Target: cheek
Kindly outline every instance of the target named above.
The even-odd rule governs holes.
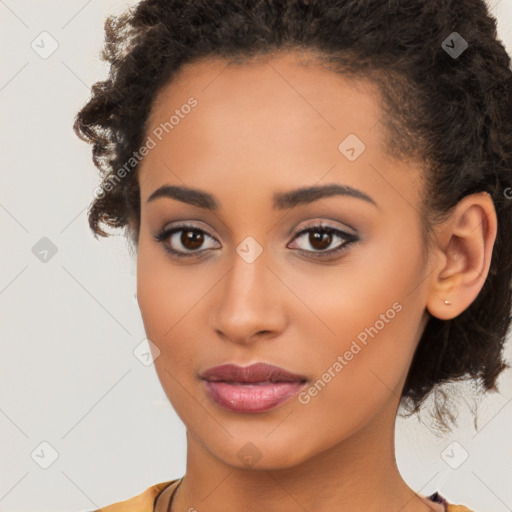
[[[185,332],[187,322],[194,313],[193,307],[200,299],[200,290],[195,286],[190,285],[190,276],[186,276],[187,272],[178,272],[169,261],[167,255],[158,247],[152,247],[151,242],[147,243],[141,235],[137,256],[137,298],[147,338],[159,348],[158,357],[154,358],[154,367],[163,389],[174,409],[183,421],[189,421],[182,414],[187,408],[188,393],[182,389],[190,387],[190,380],[195,376],[192,366],[194,359],[194,345],[198,337]]]
[[[189,272],[173,263],[163,248],[147,240],[142,232],[137,257],[137,298],[146,331],[149,338],[162,339],[170,337],[180,328],[179,323],[184,316],[191,313],[193,309],[201,300],[207,292],[209,280],[205,274],[204,279],[198,278],[197,274],[202,271],[195,268]]]
[[[397,408],[391,404],[399,401],[402,387],[409,369],[416,344],[415,336],[420,318],[413,319],[417,309],[404,301],[392,301],[397,297],[385,287],[375,293],[383,292],[381,298],[357,304],[350,302],[341,305],[342,309],[336,308],[338,316],[333,315],[328,319],[336,332],[336,337],[329,334],[323,335],[323,347],[310,357],[310,367],[315,369],[313,383],[298,397],[297,410],[302,416],[296,416],[297,421],[306,423],[312,428],[322,431],[320,445],[321,449],[327,448],[341,438],[345,438],[364,426],[385,407],[393,415]],[[318,418],[324,418],[324,422],[319,422]]]
[[[204,307],[208,295],[220,277],[212,276],[212,272],[208,265],[184,267],[174,264],[162,248],[144,239],[141,232],[137,258],[137,298],[147,336],[158,348],[160,352],[154,363],[158,375],[166,391],[173,390],[173,396],[180,386],[175,379],[184,385],[194,380],[197,363],[197,357],[204,349],[205,330],[208,323],[208,312]]]
[[[410,239],[411,245],[407,251],[394,251],[389,241],[387,247],[375,240],[375,246],[359,251],[356,258],[351,255],[338,267],[320,277],[297,272],[298,287],[303,301],[316,314],[299,316],[297,311],[294,316],[301,322],[300,330],[309,333],[305,338],[315,336],[324,340],[316,349],[316,377],[321,379],[319,385],[322,389],[320,402],[336,400],[357,408],[371,407],[388,395],[400,384],[408,371],[420,334],[419,329],[424,309],[418,284],[422,269],[419,256],[420,244]],[[325,382],[330,391],[325,393],[322,386]]]
[[[312,314],[300,315],[295,311],[295,320],[309,324],[310,329],[315,323],[321,335],[345,341],[357,337],[362,341],[370,337],[368,330],[374,333],[376,328],[379,336],[386,338],[386,333],[394,332],[393,340],[397,335],[408,344],[412,342],[410,334],[414,334],[417,323],[421,317],[421,297],[419,284],[421,280],[422,270],[419,254],[420,246],[412,239],[410,249],[402,251],[394,250],[391,242],[383,236],[349,254],[336,266],[329,268],[323,267],[303,269],[299,268],[288,274],[286,278],[291,285],[294,294],[301,299],[302,306],[306,305]],[[419,316],[414,317],[414,307],[418,308]]]

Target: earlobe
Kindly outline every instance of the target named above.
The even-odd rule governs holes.
[[[441,254],[441,262],[431,275],[430,288],[426,306],[430,314],[442,320],[448,320],[457,316],[470,306],[478,295],[484,284],[488,274],[497,230],[497,219],[492,199],[486,191],[464,197],[458,204],[448,219],[436,228],[436,252]]]

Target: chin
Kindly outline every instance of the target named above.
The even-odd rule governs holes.
[[[218,459],[227,465],[240,469],[273,470],[293,468],[314,454],[309,452],[304,444],[293,440],[293,436],[285,432],[271,440],[268,431],[260,435],[235,435],[227,440],[225,435],[218,443],[215,439],[208,442],[203,441],[204,446]]]

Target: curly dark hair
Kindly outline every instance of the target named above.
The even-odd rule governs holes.
[[[126,228],[137,246],[140,223],[140,192],[137,177],[137,164],[132,157],[143,141],[148,118],[155,96],[185,64],[204,57],[219,57],[236,64],[286,50],[314,55],[318,63],[346,76],[369,80],[378,86],[382,111],[381,125],[386,137],[387,151],[395,157],[414,159],[424,165],[421,212],[428,236],[436,224],[446,218],[463,197],[483,190],[491,195],[497,215],[498,229],[489,271],[484,286],[472,304],[454,319],[444,321],[431,316],[418,345],[402,392],[401,403],[413,415],[433,391],[438,393],[442,384],[474,379],[485,391],[497,391],[497,378],[508,365],[502,355],[511,318],[512,226],[512,74],[508,53],[497,38],[496,23],[483,0],[271,0],[145,0],[121,14],[105,20],[105,44],[101,57],[111,65],[108,78],[93,85],[91,98],[75,117],[74,130],[80,138],[92,144],[93,161],[103,177],[101,187],[89,209],[89,224],[95,236],[109,236],[101,227]],[[445,427],[447,416],[454,422],[450,408],[437,401],[436,418]],[[468,46],[459,56],[449,52],[459,34]],[[124,166],[122,180],[118,171]],[[126,172],[126,162],[133,168]]]

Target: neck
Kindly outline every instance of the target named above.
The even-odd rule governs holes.
[[[434,504],[408,487],[402,478],[396,465],[394,439],[396,407],[389,407],[367,424],[364,428],[335,446],[331,446],[298,464],[284,468],[241,468],[226,464],[208,450],[191,432],[187,430],[187,471],[173,499],[171,512],[182,512],[193,510],[215,512],[233,512],[243,510],[264,510],[268,512],[302,512],[306,511],[325,512],[352,512],[356,510],[375,512],[385,509],[403,512],[441,512],[444,508],[439,504]],[[382,425],[391,425],[386,430]]]

